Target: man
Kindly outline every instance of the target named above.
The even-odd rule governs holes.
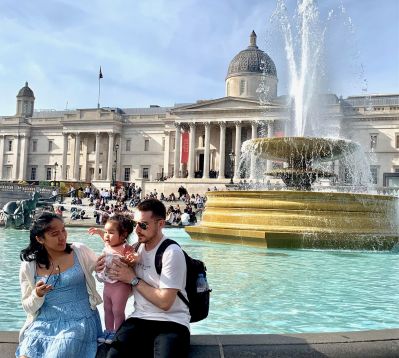
[[[108,358],[119,357],[187,357],[188,353],[190,337],[189,327],[190,317],[188,306],[176,295],[180,290],[186,298],[185,284],[186,280],[186,264],[184,254],[178,245],[169,245],[163,254],[161,275],[157,274],[155,266],[155,254],[161,243],[165,238],[162,233],[162,229],[165,225],[166,211],[164,204],[156,199],[147,199],[140,203],[135,214],[136,225],[135,229],[140,245],[138,252],[139,259],[133,268],[122,263],[116,262],[112,271],[110,277],[132,285],[134,297],[134,311],[119,328],[107,356]],[[97,272],[101,269],[103,259],[100,258],[97,267]]]
[[[181,224],[184,226],[190,225],[190,214],[188,213],[188,209],[186,208],[185,207],[184,212],[181,216],[180,219]]]

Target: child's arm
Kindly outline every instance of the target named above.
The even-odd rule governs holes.
[[[121,261],[125,263],[130,266],[134,266],[139,260],[139,256],[137,252],[135,251],[134,250],[132,246],[126,245],[123,254],[123,258],[122,256]]]
[[[99,235],[104,242],[104,230],[96,227],[91,227],[88,229],[88,233],[91,235]]]

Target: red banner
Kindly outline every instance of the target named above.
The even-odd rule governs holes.
[[[189,152],[189,132],[183,132],[181,135],[181,144],[182,142],[181,149],[181,163],[186,164],[187,164],[188,160]]]

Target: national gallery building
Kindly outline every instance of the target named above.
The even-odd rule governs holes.
[[[284,136],[286,125],[292,115],[291,105],[287,96],[277,96],[278,77],[275,65],[271,58],[256,45],[256,34],[252,31],[248,47],[237,54],[229,64],[225,81],[225,97],[170,107],[151,106],[147,108],[93,108],[59,111],[34,111],[35,96],[27,82],[17,94],[16,115],[0,117],[0,181],[47,181],[92,182],[95,187],[108,187],[115,182],[134,182],[146,191],[157,190],[166,194],[182,184],[196,192],[201,192],[210,187],[224,187],[230,178],[252,180],[256,169],[256,162],[251,163],[249,171],[241,172],[239,166],[239,158],[242,144],[245,140],[258,137]],[[399,186],[399,94],[389,94],[361,96],[351,96],[345,99],[329,93],[324,99],[328,121],[338,124],[341,129],[342,136],[360,143],[366,155],[372,154],[371,172],[375,186]],[[257,90],[261,85],[265,90],[261,101]],[[282,163],[268,162],[266,167],[271,168]],[[337,169],[338,182],[345,180]]]

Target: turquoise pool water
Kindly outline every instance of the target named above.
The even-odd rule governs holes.
[[[191,325],[193,334],[217,333],[222,334],[275,333],[318,332],[399,328],[399,254],[386,252],[332,251],[308,250],[275,250],[227,244],[218,244],[191,240],[182,229],[165,229],[166,235],[178,241],[188,253],[195,257],[202,258],[207,264],[209,281],[212,288],[211,309],[208,319]],[[0,260],[1,264],[0,279],[0,330],[10,331],[20,329],[25,319],[25,315],[20,303],[20,291],[18,277],[20,250],[28,243],[28,232],[0,229]],[[85,242],[98,253],[103,249],[101,240],[87,235],[87,229],[68,228],[69,241]],[[132,302],[128,302],[127,312],[132,311]]]

